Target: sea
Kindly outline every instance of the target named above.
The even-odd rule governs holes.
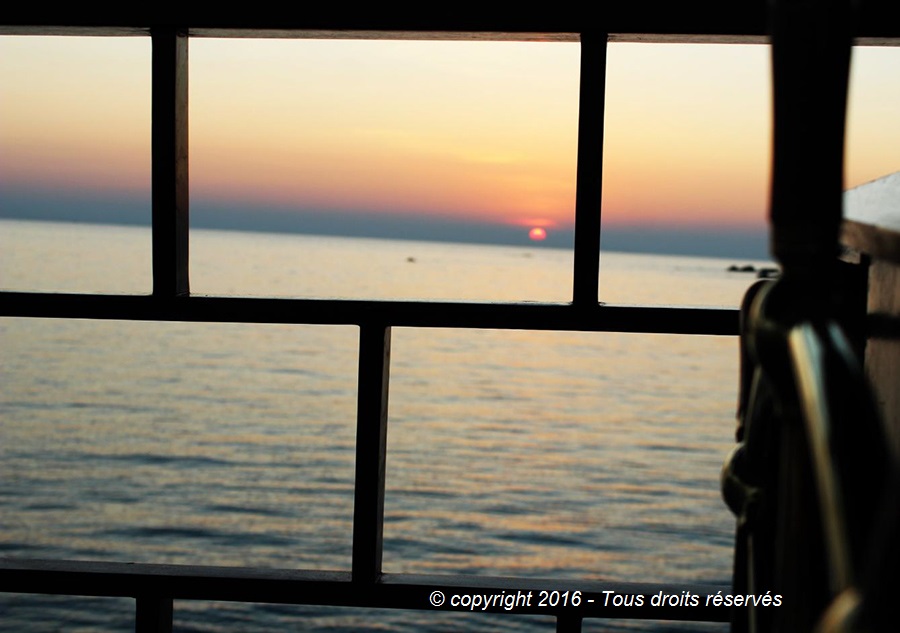
[[[358,328],[349,326],[258,325],[1,318],[0,342],[0,556],[11,557],[337,570],[350,569],[353,495]],[[735,337],[608,333],[395,328],[392,347],[384,536],[384,571],[398,573],[467,574],[606,581],[729,583],[735,524],[718,493],[720,468],[734,440],[738,353]],[[191,233],[191,289],[194,294],[275,297],[551,302],[571,301],[573,251],[532,244],[497,246],[193,229]],[[145,227],[0,220],[0,289],[146,295],[151,290],[150,231]],[[552,617],[176,601],[175,630],[188,632],[251,631],[553,631]],[[600,299],[613,304],[735,306],[755,276],[727,271],[729,265],[768,262],[601,252]],[[127,599],[1,594],[0,631],[133,631],[134,602]],[[726,631],[726,625],[586,620],[584,631]]]

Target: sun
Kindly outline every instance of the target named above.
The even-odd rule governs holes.
[[[545,229],[540,227],[533,227],[529,232],[529,238],[534,241],[542,241],[547,238],[547,233]]]

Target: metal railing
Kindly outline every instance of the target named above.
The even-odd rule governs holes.
[[[650,597],[657,592],[710,594],[724,587],[616,583],[616,591],[645,595],[644,606],[604,608],[602,599],[588,600],[613,587],[598,582],[388,574],[382,573],[387,418],[392,330],[393,326],[636,332],[721,335],[738,335],[738,310],[601,305],[598,301],[606,52],[608,40],[758,42],[765,38],[765,1],[731,3],[697,2],[689,10],[666,2],[653,7],[603,4],[587,13],[540,12],[540,17],[506,15],[496,18],[487,13],[428,19],[380,9],[376,13],[315,9],[295,19],[272,15],[221,12],[195,21],[178,16],[175,26],[169,16],[135,19],[46,12],[3,19],[0,34],[150,35],[152,42],[152,213],[153,295],[129,296],[0,292],[0,316],[172,321],[358,325],[360,333],[352,562],[350,573],[62,561],[0,560],[0,591],[99,596],[135,597],[137,631],[171,631],[174,600],[211,600],[432,610],[428,595],[438,586],[461,592],[584,591],[582,604],[515,610],[557,616],[557,631],[580,631],[582,617],[601,617],[728,621],[732,611],[725,607],[650,607]],[[581,41],[581,54],[573,290],[570,304],[498,304],[191,297],[188,269],[188,43],[191,36],[441,38],[526,39],[533,33],[549,33],[555,38]],[[860,34],[874,41],[892,35],[880,12],[888,3],[874,2],[860,20]],[[502,606],[486,611],[504,613]]]

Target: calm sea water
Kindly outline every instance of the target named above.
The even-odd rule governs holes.
[[[117,322],[4,318],[2,322],[2,379],[0,383],[0,554],[5,556],[348,570],[350,566],[357,346],[355,327]],[[732,443],[737,379],[736,339],[725,337],[399,328],[395,331],[392,353],[384,566],[387,572],[474,574],[623,581],[728,583],[734,522],[718,496],[718,472]],[[192,231],[192,290],[197,293],[273,296],[567,301],[571,286],[571,252],[530,246],[496,247],[207,231]],[[150,291],[150,232],[140,228],[0,221],[0,288],[143,293]],[[175,604],[179,631],[360,630],[552,631],[553,619],[190,602]],[[601,299],[612,302],[736,306],[751,278],[724,270],[733,261],[604,253],[601,258]],[[0,629],[12,631],[125,631],[133,626],[133,603],[129,600],[0,595]],[[725,630],[720,626],[588,621],[584,630]]]

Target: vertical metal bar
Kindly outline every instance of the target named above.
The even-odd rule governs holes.
[[[155,27],[151,30],[152,50],[152,214],[153,292],[155,296],[169,297],[189,294],[188,258],[189,202],[188,173],[188,39],[186,33],[180,32],[174,27]]]
[[[151,31],[152,55],[152,137],[151,141],[152,161],[152,224],[153,290],[154,296],[175,296],[189,294],[188,259],[188,52],[187,35],[179,32],[173,27],[154,27]],[[136,602],[136,633],[171,633],[173,626],[173,599],[157,596],[140,596]]]
[[[391,336],[391,328],[381,324],[363,324],[360,329],[355,489],[353,531],[352,578],[354,582],[373,583],[380,577],[382,558],[387,424]]]
[[[139,596],[136,601],[135,633],[171,633],[173,629],[173,599],[157,596]]]
[[[557,617],[556,629],[556,633],[581,633],[582,627],[582,618],[577,616],[568,616],[562,615]]]
[[[607,46],[608,35],[604,33],[581,33],[581,46],[580,82],[575,227],[573,304],[580,306],[592,306],[598,303],[599,263],[604,127],[605,89]]]

